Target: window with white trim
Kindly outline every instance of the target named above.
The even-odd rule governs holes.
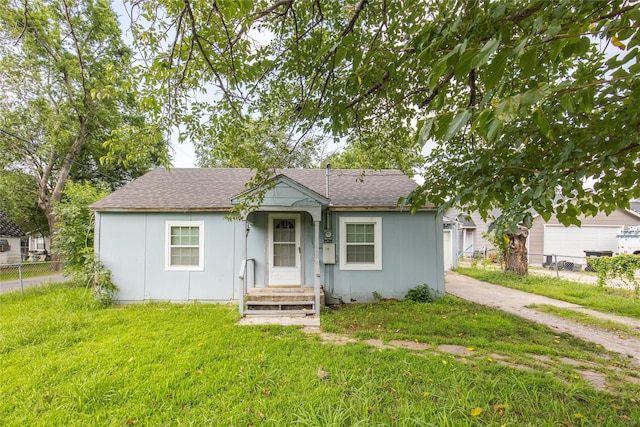
[[[166,233],[165,244],[166,248],[165,263],[166,270],[185,271],[202,271],[204,268],[204,221],[166,221]]]
[[[342,217],[340,220],[340,270],[382,270],[382,222],[381,217]]]

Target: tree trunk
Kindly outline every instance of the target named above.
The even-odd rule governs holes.
[[[49,161],[42,175],[38,181],[38,200],[39,206],[43,209],[49,225],[51,257],[52,261],[60,261],[60,257],[56,254],[54,241],[57,219],[54,210],[54,204],[60,201],[74,162],[87,140],[88,135],[87,128],[87,118],[83,116],[79,116],[80,127],[77,136],[63,159],[61,167],[57,174],[53,188],[51,190],[49,181],[52,176],[57,158],[57,154],[53,151],[50,156]]]
[[[528,263],[526,241],[529,233],[528,229],[520,225],[517,233],[507,233],[507,237],[509,238],[509,243],[504,253],[505,267],[506,271],[514,272],[519,275],[528,275]]]

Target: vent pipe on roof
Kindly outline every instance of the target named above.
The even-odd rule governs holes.
[[[326,177],[325,196],[328,200],[329,198],[329,186],[330,168],[330,163],[327,163],[326,168]]]

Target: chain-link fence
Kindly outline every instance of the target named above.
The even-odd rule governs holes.
[[[542,254],[528,253],[528,261],[530,267],[540,267],[551,270],[559,271],[580,272],[578,271],[595,272],[588,260],[593,257],[610,256],[614,254],[609,251],[587,251],[584,256],[553,254]],[[502,261],[502,254],[489,250],[487,251],[480,251],[466,252],[459,254],[459,260],[464,262],[478,265],[479,264],[485,265],[496,264],[500,265]]]
[[[591,264],[590,259],[614,254],[610,251],[586,251],[584,256],[557,254],[544,254],[528,253],[528,273],[534,275],[549,276],[587,284],[598,284],[598,277]],[[488,250],[488,252],[478,251],[460,254],[458,262],[459,266],[475,267],[487,269],[501,270],[504,265],[501,254]],[[606,281],[606,286],[625,288],[630,288],[629,284],[615,278],[611,278]],[[636,274],[636,278],[640,281],[640,270]]]
[[[20,289],[23,293],[25,288],[37,285],[50,280],[59,281],[62,276],[62,261],[33,262],[25,261],[25,262],[13,264],[0,264],[0,292],[6,292]]]

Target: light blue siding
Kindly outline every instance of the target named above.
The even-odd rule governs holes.
[[[279,183],[273,188],[267,191],[263,200],[262,207],[273,206],[320,206],[319,202],[308,195],[303,194],[300,190],[289,185],[283,182]]]
[[[223,212],[176,213],[98,212],[96,218],[96,249],[105,267],[111,270],[113,279],[120,289],[117,299],[125,303],[154,300],[224,302],[237,299],[240,282],[238,276],[241,263],[244,232],[243,222],[225,220]],[[444,295],[443,245],[442,238],[442,217],[433,211],[421,212],[412,215],[407,212],[387,211],[329,212],[329,221],[320,225],[320,256],[322,256],[323,229],[330,228],[333,232],[337,259],[335,265],[321,265],[320,283],[324,286],[328,301],[361,302],[373,301],[373,291],[384,297],[402,299],[410,288],[426,283],[440,295]],[[382,218],[382,270],[364,271],[341,270],[339,265],[340,251],[339,219],[343,217],[360,217],[365,216]],[[166,271],[165,266],[165,239],[166,221],[204,221],[204,271]],[[263,287],[268,285],[267,257],[268,251],[268,211],[250,214],[250,231],[247,238],[247,256],[255,260],[255,286]],[[310,213],[290,210],[301,215],[301,245],[303,265],[303,286],[314,286],[314,222]]]
[[[333,215],[332,225],[334,232],[338,229],[339,217],[356,217],[369,216],[382,218],[382,270],[341,270],[339,263],[330,268],[333,272],[333,285],[329,290],[334,298],[347,302],[369,302],[374,300],[373,291],[385,298],[403,299],[409,289],[426,283],[439,295],[444,295],[444,278],[442,244],[442,218],[434,212],[420,212],[412,215],[407,212],[340,212]],[[340,240],[345,236],[336,236],[336,257],[344,256],[340,250]]]
[[[96,250],[106,268],[111,270],[114,283],[119,287],[118,300],[125,302],[157,300],[182,301],[228,301],[234,299],[234,287],[239,266],[240,251],[238,247],[238,223],[225,220],[223,213],[174,214],[170,213],[119,213],[103,212],[98,214],[96,224],[98,235],[96,242]],[[166,271],[165,266],[165,239],[166,221],[204,221],[204,271]]]

